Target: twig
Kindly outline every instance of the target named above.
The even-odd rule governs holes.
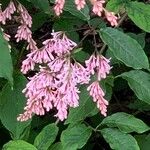
[[[58,118],[55,122],[55,126],[56,125],[58,124],[60,120]]]

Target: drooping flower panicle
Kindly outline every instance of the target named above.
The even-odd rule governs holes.
[[[28,71],[33,69],[36,63],[42,65],[44,62],[45,66],[40,69],[40,72],[31,78],[25,89],[23,91],[27,98],[27,105],[25,108],[25,113],[20,115],[18,118],[18,120],[24,121],[30,118],[32,114],[43,115],[46,111],[50,111],[53,107],[57,109],[57,113],[55,116],[62,120],[62,121],[67,118],[68,110],[69,107],[79,107],[79,96],[80,90],[79,92],[78,84],[85,84],[89,83],[90,79],[90,75],[86,68],[77,62],[72,62],[70,56],[71,52],[76,45],[77,44],[67,38],[67,36],[62,32],[52,32],[52,38],[47,40],[43,42],[44,46],[36,51],[34,51],[27,55],[29,57],[23,61],[22,72],[25,73]]]
[[[92,83],[87,89],[90,93],[90,94],[93,98],[93,101],[97,103],[97,108],[100,109],[102,115],[107,116],[106,111],[107,113],[107,109],[108,101],[104,99],[105,94],[104,93],[101,87],[100,86],[98,81],[96,81]]]

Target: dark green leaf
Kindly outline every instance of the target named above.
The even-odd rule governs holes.
[[[128,133],[133,132],[142,133],[148,131],[150,128],[141,120],[137,118],[136,118],[132,115],[126,113],[120,112],[117,113],[107,117],[102,121],[102,125],[104,125],[104,124],[110,127],[117,127],[123,132]]]
[[[75,4],[74,5],[74,0],[67,0],[65,5],[64,10],[69,12],[73,15],[82,20],[88,21],[90,18],[89,13],[89,9],[87,5],[85,5],[85,7],[83,9],[79,10],[77,10]]]
[[[51,13],[50,8],[49,1],[47,0],[42,1],[44,0],[27,0],[30,2],[36,7],[40,9],[42,11],[47,14],[50,14]]]
[[[106,129],[102,129],[101,132],[106,141],[109,143],[110,147],[114,150],[140,150],[139,146],[138,146],[137,142],[134,137],[128,134],[126,134],[122,132],[117,129],[113,128],[104,128]]]
[[[150,134],[146,135],[136,135],[135,138],[137,141],[140,148],[140,150],[149,150],[150,146]]]
[[[30,123],[30,121],[25,122],[21,122],[17,121],[17,116],[23,111],[23,107],[25,106],[26,99],[23,93],[22,94],[23,87],[24,89],[27,82],[27,81],[25,77],[19,74],[16,74],[14,78],[14,89],[12,90],[9,84],[5,84],[7,85],[3,88],[1,93],[0,94],[0,117],[1,121],[6,128],[10,131],[14,139],[19,139],[24,130]]]
[[[51,147],[47,150],[63,150],[63,147],[61,142],[58,142],[50,146]]]
[[[51,124],[49,125],[48,125],[45,127],[43,129],[38,135],[35,139],[34,144],[38,149],[39,150],[47,150],[50,145],[54,142],[58,132],[58,128],[55,124]]]
[[[37,150],[36,147],[35,147],[32,145],[22,140],[17,140],[15,141],[11,141],[5,144],[2,150]]]
[[[126,72],[120,75],[123,79],[127,80],[130,87],[134,92],[139,99],[149,104],[150,104],[150,74],[147,73],[140,70],[133,70],[129,72]]]
[[[89,127],[87,127],[83,124],[77,124],[79,125],[75,125],[74,127],[69,127],[64,131],[62,132],[61,136],[61,140],[63,147],[64,150],[74,150],[82,148],[87,142],[88,140],[91,135],[92,131]]]
[[[113,53],[116,58],[126,64],[127,66],[132,67],[136,69],[140,69],[143,68],[148,69],[149,67],[148,59],[142,48],[138,42],[132,38],[120,31],[116,29],[110,28],[103,28],[102,30],[101,28],[100,34],[102,39],[108,46]]]
[[[133,109],[141,111],[150,111],[150,105],[146,103],[143,101],[141,101],[137,99],[135,99],[134,102],[131,103],[127,106],[131,109]]]
[[[137,34],[131,33],[127,33],[130,37],[134,38],[141,46],[143,49],[145,46],[145,35],[147,34],[143,33]]]
[[[8,80],[11,84],[12,86],[13,84],[13,79],[12,75],[13,71],[12,61],[11,59],[10,50],[9,50],[7,41],[3,38],[3,34],[0,28],[0,77],[4,77],[4,78],[8,79]]]
[[[127,6],[127,11],[128,15],[135,24],[142,29],[147,32],[150,32],[150,20],[149,22],[150,18],[150,4],[145,4],[141,2],[130,2]]]
[[[120,9],[123,9],[124,8],[124,4],[128,1],[126,0],[109,0],[109,1],[106,6],[106,9],[113,12],[118,13]]]

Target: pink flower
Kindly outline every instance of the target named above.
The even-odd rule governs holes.
[[[88,84],[90,80],[90,76],[89,71],[80,64],[81,63],[75,62],[73,66],[72,65],[74,76],[74,77],[77,83],[82,84]]]
[[[62,120],[67,119],[68,112],[67,111],[67,107],[68,109],[67,105],[63,100],[59,99],[55,102],[54,106],[57,108],[58,111],[56,115],[54,116],[59,118],[59,120],[64,121]]]
[[[91,57],[87,60],[85,62],[87,69],[92,75],[95,73],[96,61],[96,57],[94,53],[92,56],[91,54]]]
[[[56,73],[57,72],[61,71],[61,69],[62,69],[65,62],[66,62],[66,58],[57,58],[48,63],[48,65],[51,71]]]
[[[96,73],[95,72],[97,73],[97,77],[100,82],[101,78],[106,78],[106,75],[110,73],[111,68],[109,64],[110,63],[110,59],[106,59],[104,56],[97,54],[96,57],[94,53],[89,59],[90,60],[85,61],[87,68],[88,71],[92,74]]]
[[[75,0],[75,4],[76,4],[78,10],[82,10],[80,9],[84,8],[85,4],[86,4],[85,0]]]
[[[63,11],[64,6],[65,2],[65,0],[55,0],[55,5],[54,10],[57,16],[59,16]]]
[[[12,16],[11,18],[12,13],[13,15],[16,10],[14,3],[11,1],[6,9],[4,10],[3,15],[10,20],[11,20]]]
[[[105,11],[105,14],[107,19],[111,24],[111,26],[117,26],[118,25],[117,20],[118,19],[113,12],[111,12]]]
[[[97,103],[97,108],[100,109],[102,115],[106,116],[107,114],[106,115],[107,109],[108,101],[104,99],[104,95],[105,95],[103,91],[100,86],[98,81],[96,81],[92,83],[87,89],[90,93],[90,94],[93,98],[93,101]]]
[[[32,37],[32,33],[30,29],[24,24],[20,26],[19,26],[17,31],[17,35],[16,33],[15,38],[17,38],[16,42],[17,41],[18,42],[22,40],[25,40],[30,43],[30,41]]]
[[[98,80],[100,81],[102,77],[103,79],[106,78],[107,74],[109,74],[111,69],[110,64],[109,66],[110,60],[111,59],[106,59],[105,57],[101,55],[102,56],[98,55],[97,54],[96,66],[97,66]]]
[[[32,52],[29,54],[28,53],[28,57],[32,58],[35,63],[40,63],[40,64],[49,62],[54,59],[54,57],[47,49],[43,48],[36,50]]]
[[[32,51],[37,51],[38,49],[36,45],[36,42],[31,38],[29,41],[27,48],[28,51],[30,49]]]
[[[2,11],[1,8],[1,3],[0,6],[0,22],[3,24],[7,23],[6,22],[6,17]]]
[[[66,33],[60,32],[54,32],[52,33],[53,39],[52,38],[53,42],[53,49],[55,53],[59,56],[61,56],[63,54],[70,53],[70,52],[73,48],[77,46],[77,44],[71,40],[69,39],[68,38],[65,34]]]
[[[33,70],[35,65],[35,63],[32,58],[29,58],[29,57],[22,62],[21,72],[24,74],[26,74],[29,70]]]
[[[103,0],[97,1],[99,0],[95,0],[93,3],[93,9],[92,9],[95,14],[99,16],[103,15],[102,14],[103,8],[103,3],[105,3],[105,1]]]
[[[32,19],[25,7],[19,3],[18,8],[19,11],[22,19],[21,22],[23,24],[29,25],[27,26],[30,27],[32,26]]]
[[[53,104],[56,100],[56,93],[55,88],[53,84],[53,77],[51,73],[43,68],[41,68],[40,72],[34,76],[35,77],[30,78],[30,82],[26,85],[26,87],[23,91],[23,92],[28,99],[27,102],[27,106],[23,109],[25,110],[24,114],[20,114],[20,115],[18,118],[18,120],[23,121],[25,121],[31,118],[32,114],[43,115],[45,114],[45,111],[48,111],[52,109],[53,105],[52,102]]]

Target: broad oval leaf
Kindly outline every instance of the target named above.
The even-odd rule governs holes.
[[[58,128],[55,124],[52,124],[48,125],[42,129],[42,130],[37,136],[35,139],[34,144],[39,150],[47,150],[49,146],[52,146],[50,145],[54,142],[58,132]]]
[[[82,148],[87,142],[90,137],[92,132],[91,128],[87,127],[83,124],[79,124],[72,127],[68,127],[65,131],[62,132],[61,136],[61,140],[63,147],[64,150],[74,150]]]
[[[149,64],[148,59],[144,51],[138,42],[129,36],[122,32],[116,29],[111,28],[107,27],[109,28],[104,28],[100,30],[100,35],[102,39],[108,46],[113,53],[116,58],[126,64],[127,66],[132,67],[136,69],[140,69],[143,68],[147,69],[149,68]]]
[[[149,104],[150,104],[150,74],[142,71],[140,70],[131,70],[133,71],[126,72],[120,75],[119,76],[126,80],[127,80],[128,83],[130,87],[134,92],[139,99]]]
[[[130,2],[127,6],[127,11],[128,15],[133,22],[139,27],[145,31],[148,32],[150,32],[150,20],[149,22],[150,18],[150,4],[145,4],[141,2]]]
[[[0,28],[0,77],[3,77],[8,80],[11,84],[12,86],[13,84],[13,79],[12,75],[13,71],[12,61],[10,53],[8,46],[8,45],[7,41],[3,38],[3,34]]]
[[[103,120],[101,124],[104,125],[104,124],[110,127],[117,127],[123,132],[128,133],[133,132],[142,133],[148,131],[150,128],[141,120],[137,118],[136,118],[132,115],[125,113],[121,112],[119,112],[117,113],[107,117]]]
[[[24,130],[30,123],[30,121],[22,122],[17,121],[17,116],[22,112],[23,108],[25,105],[26,99],[22,91],[25,86],[27,82],[26,78],[22,75],[20,74],[16,74],[14,77],[14,86],[13,91],[11,88],[9,84],[5,84],[7,85],[3,88],[1,93],[0,94],[0,118],[3,125],[9,130],[12,135],[12,138],[15,139],[20,139],[21,136]]]
[[[17,140],[15,141],[11,141],[7,143],[4,145],[2,150],[37,150],[36,147],[33,146],[33,145],[22,140]]]
[[[109,143],[110,147],[114,150],[140,150],[139,146],[138,146],[137,142],[134,137],[129,134],[124,133],[118,130],[119,129],[111,128],[104,128],[106,129],[102,129],[101,132],[106,141]]]

